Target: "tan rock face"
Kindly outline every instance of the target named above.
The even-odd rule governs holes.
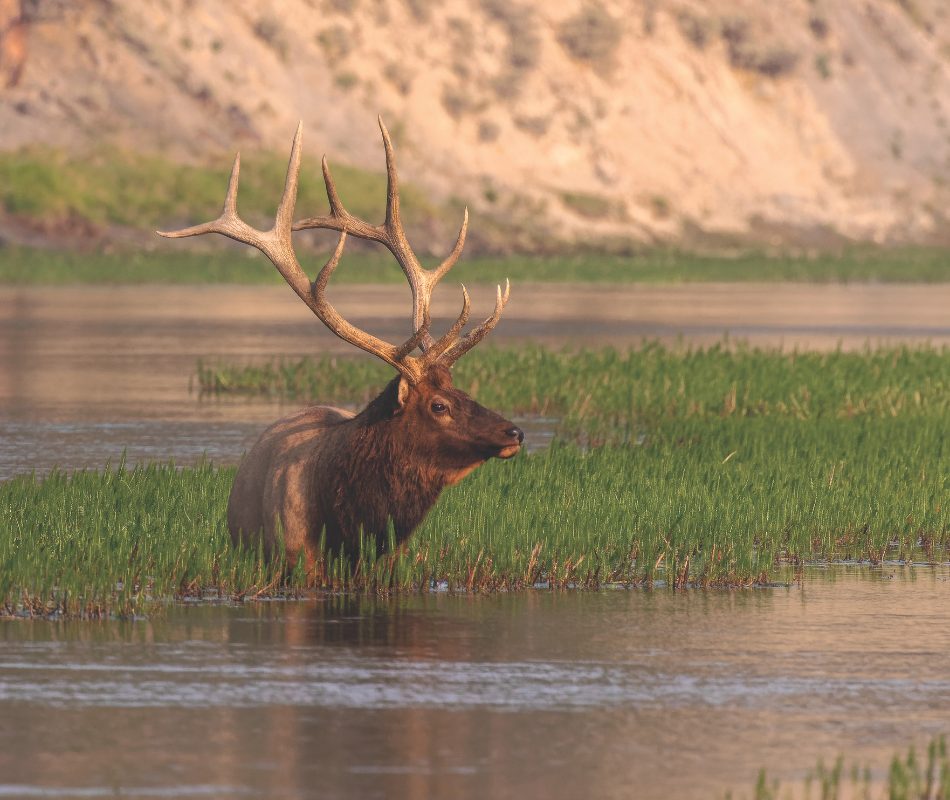
[[[0,95],[0,148],[11,149],[34,141],[80,149],[104,141],[189,159],[250,146],[288,151],[297,119],[305,120],[307,150],[380,171],[383,164],[374,115],[382,114],[395,140],[401,172],[440,199],[459,198],[481,213],[531,224],[557,238],[703,241],[708,235],[821,243],[839,237],[881,241],[931,241],[945,238],[950,176],[950,9],[936,0],[792,0],[764,3],[759,0],[609,0],[564,0],[554,3],[447,0],[121,0],[112,3],[0,0],[0,77],[8,87]]]

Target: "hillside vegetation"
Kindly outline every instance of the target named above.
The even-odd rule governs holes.
[[[412,239],[422,251],[441,251],[453,240],[463,203],[473,210],[471,247],[481,253],[553,252],[585,243],[603,251],[660,242],[695,248],[742,244],[831,248],[849,240],[942,244],[949,238],[950,132],[945,104],[950,92],[950,18],[939,0],[708,0],[571,0],[547,4],[523,0],[111,0],[1,0],[0,10],[0,196],[0,237],[17,245],[135,240],[150,226],[184,220],[216,208],[227,162],[236,149],[259,154],[242,186],[242,204],[264,214],[277,193],[263,190],[264,178],[277,186],[297,120],[304,119],[307,183],[297,213],[310,217],[321,205],[316,165],[325,151],[335,166],[339,186],[365,214],[378,214],[379,199],[360,206],[355,197],[378,184],[383,158],[375,116],[380,113],[390,128],[406,187],[416,186]]]

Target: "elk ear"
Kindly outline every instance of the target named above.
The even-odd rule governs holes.
[[[408,400],[410,389],[409,383],[404,376],[401,376],[399,382],[397,395],[398,411],[402,411]]]

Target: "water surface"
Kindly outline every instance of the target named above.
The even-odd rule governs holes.
[[[304,601],[172,606],[151,620],[96,622],[0,621],[0,793],[55,791],[55,796],[85,796],[118,788],[145,796],[432,798],[712,798],[729,787],[748,793],[761,766],[785,780],[800,780],[820,756],[876,766],[880,778],[895,750],[950,730],[949,569],[890,567],[879,569],[848,567],[812,571],[802,587],[739,591],[654,591],[546,592],[481,597],[434,595],[381,600],[329,595]]]
[[[205,453],[217,463],[235,464],[269,423],[299,408],[301,403],[227,397],[200,398],[194,385],[196,359],[258,364],[280,356],[355,355],[357,349],[333,336],[286,286],[160,286],[0,287],[0,481],[34,469],[43,475],[56,465],[67,471],[118,462],[127,447],[129,464],[151,460],[192,464]],[[950,285],[726,284],[589,286],[514,285],[508,307],[487,341],[504,347],[531,341],[554,347],[637,346],[645,337],[688,346],[707,346],[721,340],[725,332],[759,346],[808,349],[855,348],[887,342],[950,344]],[[342,315],[383,339],[400,342],[408,334],[409,289],[401,286],[331,286],[328,294]],[[433,302],[433,331],[446,330],[459,312],[459,288],[448,283],[437,288]],[[544,446],[552,433],[551,421],[517,420],[526,431],[529,450]],[[494,286],[470,286],[473,321],[492,310]]]
[[[357,349],[332,335],[286,286],[0,287],[0,418],[45,421],[120,421],[124,420],[265,421],[274,411],[246,401],[197,403],[191,382],[197,358],[260,363],[276,356],[354,355]],[[509,307],[487,341],[503,346],[533,341],[549,346],[636,346],[645,338],[705,346],[720,342],[725,332],[756,346],[808,349],[857,348],[886,342],[950,344],[950,285],[818,285],[690,284],[679,286],[612,286],[529,285],[513,287]],[[408,336],[410,300],[408,287],[392,286],[330,286],[329,297],[348,320],[381,338],[398,343]],[[458,287],[439,286],[433,304],[433,332],[446,330],[459,312]],[[471,287],[473,321],[493,308],[493,287]]]

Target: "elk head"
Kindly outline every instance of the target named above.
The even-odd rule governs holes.
[[[404,430],[403,451],[413,452],[414,461],[430,465],[433,472],[441,476],[441,486],[453,486],[475,468],[490,458],[510,458],[518,452],[523,438],[522,431],[500,415],[475,402],[469,395],[453,387],[451,374],[445,365],[435,363],[426,373],[420,382],[413,387],[402,377],[394,380],[396,400],[393,410],[394,427]]]

